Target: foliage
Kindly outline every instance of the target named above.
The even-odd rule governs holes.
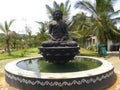
[[[4,41],[5,43],[4,36],[3,34],[0,34],[0,49],[3,49],[5,45],[5,44]]]
[[[25,55],[22,57],[26,57],[29,56],[34,53],[38,54],[38,48],[29,48],[25,49],[21,49],[17,51],[12,51],[12,53],[10,57],[7,53],[0,54],[0,60],[8,59],[21,58],[21,53],[24,52],[25,52]],[[84,48],[80,48],[80,55],[91,56],[96,56],[97,58],[98,54],[98,53],[94,51],[89,50]]]
[[[97,36],[98,40],[102,43],[106,43],[107,41],[107,39],[112,40],[117,40],[115,39],[120,38],[120,33],[117,29],[115,25],[118,20],[120,20],[120,17],[116,17],[114,16],[120,12],[120,10],[116,11],[115,12],[112,5],[112,3],[113,5],[112,0],[95,0],[95,3],[91,3],[90,1],[78,1],[75,6],[76,8],[80,8],[84,9],[84,10],[89,12],[91,15],[93,25],[91,27],[91,32],[93,32],[93,34]],[[84,30],[85,32],[85,29]]]
[[[4,24],[0,24],[0,28],[3,32],[5,36],[6,48],[9,55],[11,55],[10,48],[10,39],[12,32],[10,31],[10,27],[15,20],[14,19],[12,20],[8,21],[10,22],[5,21]]]
[[[39,41],[38,40],[39,44],[39,45],[44,41],[48,40],[50,38],[48,34],[48,27],[49,23],[45,21],[46,22],[40,22],[36,21],[36,24],[37,22],[40,26],[39,31],[37,34],[37,38]]]
[[[58,4],[55,0],[53,3],[53,8],[48,5],[46,5],[46,8],[48,12],[49,18],[52,19],[52,15],[55,10],[61,10],[63,13],[63,20],[67,21],[68,19],[69,14],[71,6],[69,3],[69,0],[68,0],[64,3],[62,3]]]
[[[87,48],[92,51],[97,51],[97,49],[96,45],[91,45],[91,46]]]
[[[82,47],[84,45],[86,36],[90,35],[92,32],[91,31],[92,21],[91,23],[91,18],[87,16],[83,13],[79,13],[74,16],[72,18],[71,22],[69,23],[70,37],[76,39],[77,39],[77,40],[81,45]]]
[[[92,56],[99,57],[98,52],[89,50],[84,48],[80,48],[80,55],[85,56]]]
[[[36,21],[36,24],[37,22],[40,26],[39,31],[40,34],[45,34],[47,32],[49,24],[47,21],[43,22],[40,22]]]
[[[17,58],[26,57],[30,55],[30,53],[38,53],[38,49],[36,48],[30,48],[26,49],[22,49],[17,51],[12,51],[10,56],[6,53],[0,54],[0,60],[8,59]]]

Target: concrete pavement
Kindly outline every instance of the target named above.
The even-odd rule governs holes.
[[[103,59],[107,60],[112,63],[115,69],[115,71],[119,72],[120,74],[120,53],[117,51],[111,51],[113,52],[108,52],[108,54],[105,59],[104,57]]]

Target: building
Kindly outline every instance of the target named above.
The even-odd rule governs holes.
[[[86,38],[85,47],[85,48],[89,48],[91,46],[95,46],[98,51],[98,46],[100,43],[95,35],[90,35],[90,36]],[[118,51],[118,47],[120,44],[120,42],[114,42],[110,40],[107,40],[107,42],[105,46],[107,51]]]

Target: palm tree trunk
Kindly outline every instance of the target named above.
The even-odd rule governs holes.
[[[16,49],[16,44],[17,43],[13,42],[13,48]]]
[[[10,38],[6,39],[6,47],[8,55],[11,55],[10,46],[9,39]]]

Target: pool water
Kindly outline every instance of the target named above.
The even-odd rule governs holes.
[[[83,58],[85,59],[75,60],[69,61],[68,63],[61,65],[50,63],[46,61],[42,58],[37,58],[35,59],[29,59],[21,61],[17,63],[17,66],[22,69],[36,72],[52,73],[56,73],[69,72],[75,72],[79,71],[88,70],[99,67],[99,66],[103,64],[99,61],[93,59]]]

